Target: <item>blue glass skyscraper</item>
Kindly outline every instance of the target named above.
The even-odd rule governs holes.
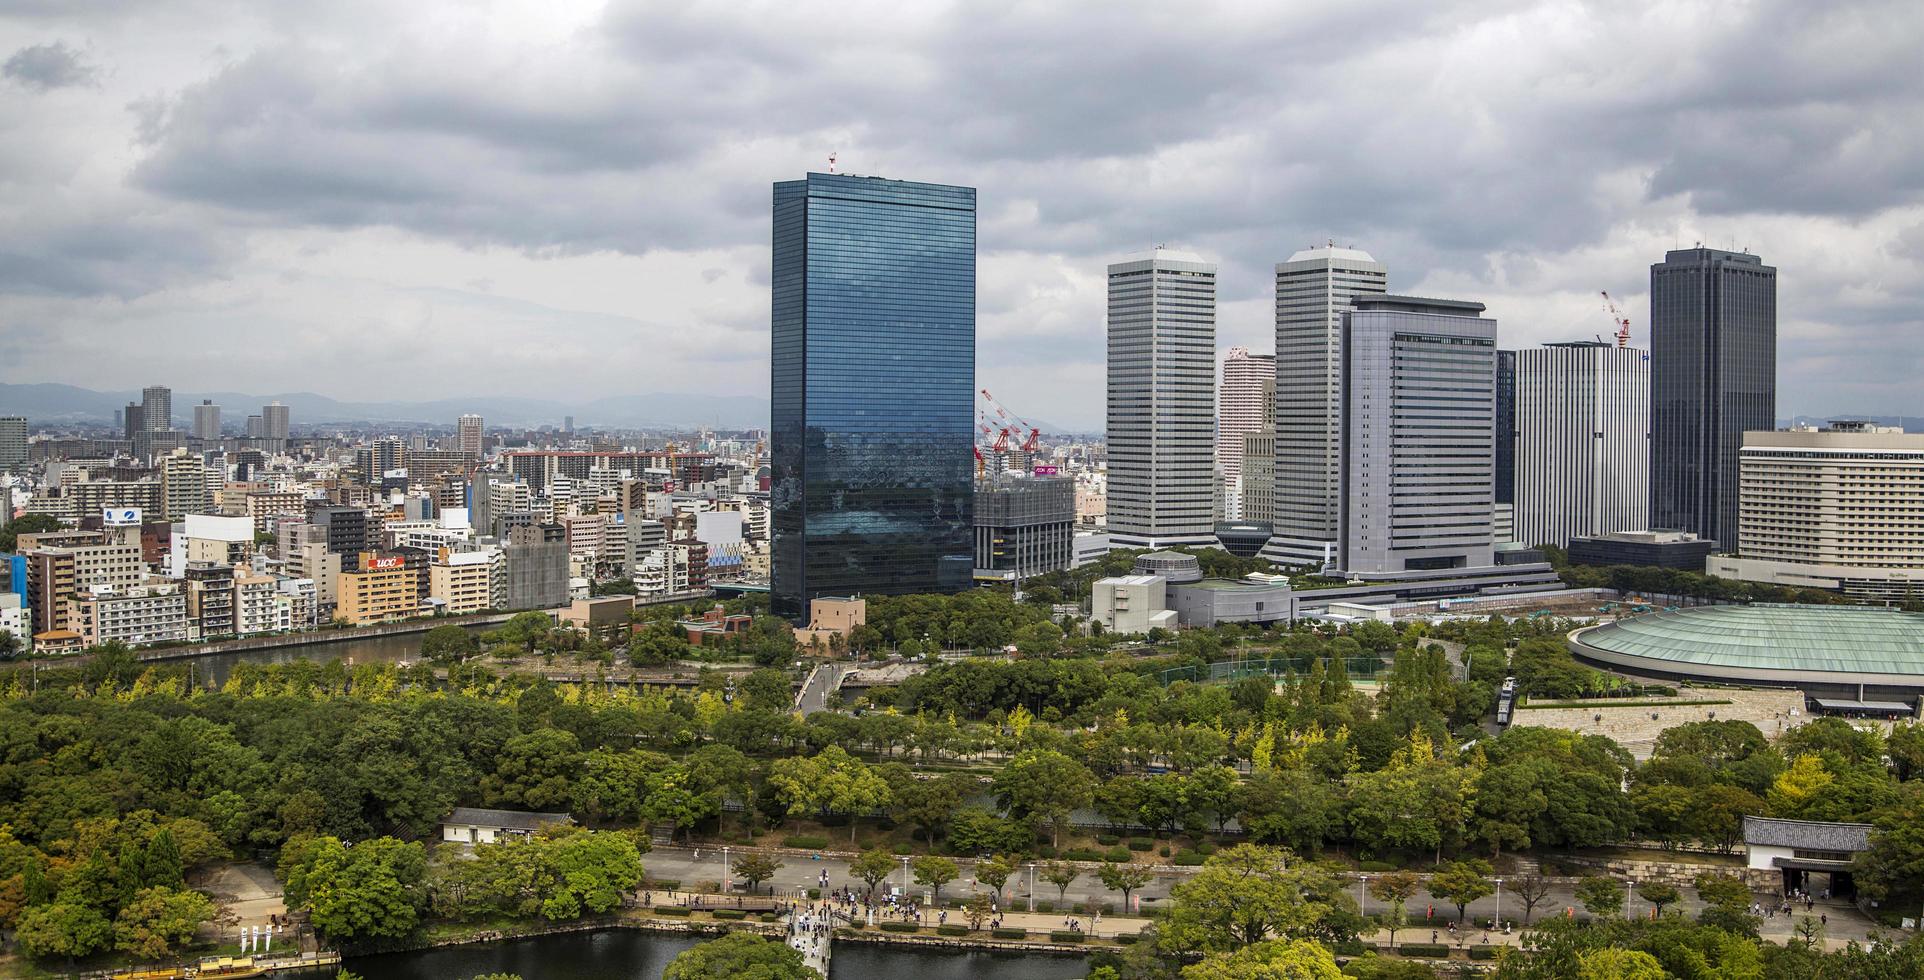
[[[799,620],[814,597],[958,591],[971,585],[975,304],[975,192],[972,188],[818,173],[773,185],[771,402],[772,605],[774,613]]]

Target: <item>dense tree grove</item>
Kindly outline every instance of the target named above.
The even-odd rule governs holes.
[[[1745,814],[1872,821],[1883,831],[1859,878],[1888,907],[1915,907],[1924,892],[1924,730],[1900,724],[1888,738],[1823,718],[1772,743],[1746,722],[1710,721],[1670,729],[1641,764],[1608,738],[1519,725],[1492,737],[1477,726],[1509,673],[1549,690],[1565,683],[1555,623],[1491,621],[1191,634],[1146,655],[1072,656],[1070,650],[939,664],[894,688],[872,690],[848,712],[793,716],[786,671],[703,675],[691,687],[627,689],[495,675],[451,633],[429,638],[447,669],[305,662],[236,668],[220,691],[187,691],[182,668],[147,668],[109,650],[82,667],[0,671],[0,924],[34,957],[79,957],[113,946],[143,957],[173,948],[213,911],[184,896],[183,874],[229,855],[273,855],[294,902],[331,938],[378,941],[412,932],[424,918],[573,917],[604,911],[641,880],[642,826],[727,835],[834,827],[862,847],[861,831],[906,826],[928,858],[913,873],[933,888],[956,879],[943,854],[1044,861],[1042,879],[1064,888],[1083,873],[1056,858],[1126,860],[1064,847],[1072,821],[1093,814],[1114,834],[1189,835],[1199,864],[1207,836],[1241,825],[1252,844],[1218,853],[1185,888],[1189,907],[1224,911],[1162,923],[1164,951],[1232,954],[1263,941],[1338,943],[1361,928],[1330,870],[1313,862],[1331,844],[1367,859],[1440,867],[1451,902],[1473,902],[1488,873],[1479,862],[1522,849],[1644,841],[1732,848]],[[585,829],[480,849],[472,862],[431,861],[420,842],[456,804],[571,812]],[[876,633],[890,642],[954,639],[955,602],[1009,617],[1011,643],[1063,641],[1023,630],[1050,622],[1042,608],[985,592],[949,600],[877,599]],[[1294,671],[1224,683],[1167,682],[1162,669],[1228,655],[1299,665]],[[486,636],[481,647],[545,643],[531,621]],[[1256,880],[1289,880],[1292,895],[1230,897]],[[1351,665],[1381,663],[1374,690],[1352,684]],[[1455,670],[1433,639],[1462,644],[1468,671]],[[1126,900],[1138,883],[1116,870],[1100,881]],[[1714,927],[1741,935],[1744,912],[1726,908]]]

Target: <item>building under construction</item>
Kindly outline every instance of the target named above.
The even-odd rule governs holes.
[[[976,577],[980,580],[1006,580],[1066,569],[1072,566],[1075,513],[1074,481],[1070,477],[1024,475],[1005,473],[977,480],[974,492]]]

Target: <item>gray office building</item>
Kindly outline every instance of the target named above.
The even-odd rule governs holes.
[[[17,473],[25,468],[28,458],[28,426],[26,417],[16,416],[0,416],[0,472]],[[0,514],[0,525],[10,516],[11,506],[0,508],[8,513]],[[9,503],[0,499],[0,504]]]
[[[1342,320],[1341,529],[1337,567],[1359,576],[1397,576],[1493,565],[1493,520],[1496,321],[1481,316],[1485,306],[1474,302],[1386,295],[1357,299]]]
[[[262,408],[262,437],[269,441],[271,448],[277,450],[283,449],[290,436],[290,411],[288,407],[276,402]]]
[[[221,436],[220,407],[205,398],[200,404],[194,407],[193,437],[204,442],[218,441]]]
[[[1297,252],[1275,267],[1276,406],[1272,505],[1268,516],[1275,533],[1263,556],[1280,563],[1321,567],[1334,559],[1340,532],[1338,498],[1341,481],[1342,347],[1341,318],[1357,296],[1381,295],[1387,291],[1387,268],[1364,251],[1331,245]]]
[[[1740,455],[1745,430],[1774,430],[1776,411],[1776,270],[1750,254],[1698,247],[1667,252],[1663,262],[1651,266],[1651,446],[1649,519],[1652,527],[1679,529],[1726,543],[1737,541]]]
[[[1114,547],[1210,546],[1215,543],[1216,265],[1191,254],[1158,249],[1152,256],[1108,266],[1107,435],[1107,524]]]
[[[1032,477],[1005,475],[975,483],[975,562],[978,578],[1003,573],[1021,578],[1072,567],[1076,499],[1073,480],[1066,477]]]
[[[1497,350],[1496,355],[1496,397],[1494,501],[1499,505],[1514,505],[1516,501],[1518,423],[1517,388],[1518,352],[1514,350]]]

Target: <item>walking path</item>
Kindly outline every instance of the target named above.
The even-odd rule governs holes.
[[[800,905],[790,914],[788,944],[802,954],[805,965],[817,971],[825,978],[829,975],[830,948],[834,922],[832,910],[827,904]]]

